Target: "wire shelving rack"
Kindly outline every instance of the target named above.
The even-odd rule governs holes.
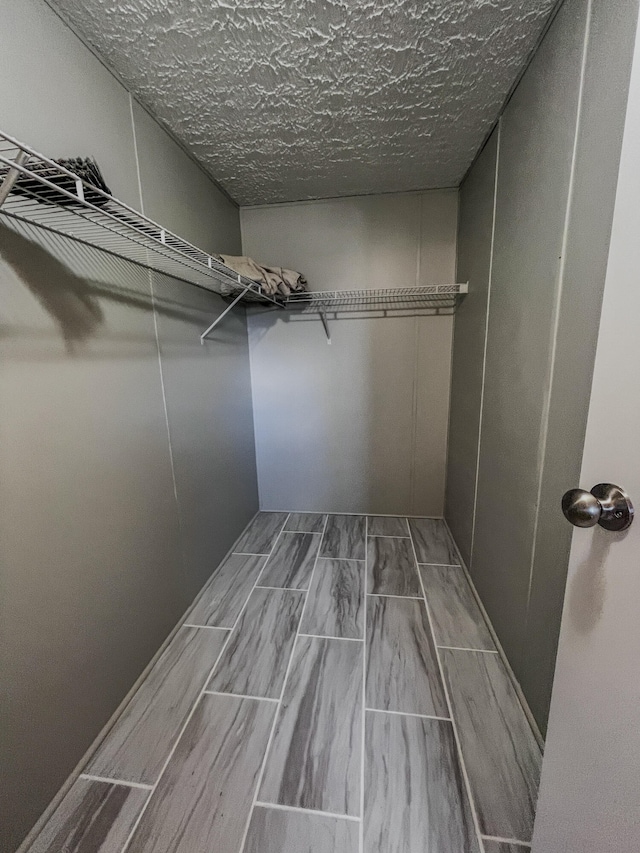
[[[30,224],[102,250],[137,264],[233,299],[227,307],[201,336],[202,342],[238,301],[245,297],[269,307],[287,308],[319,314],[330,342],[326,313],[380,311],[384,313],[412,310],[436,314],[452,314],[468,290],[467,284],[448,284],[376,289],[297,292],[285,297],[266,294],[259,284],[240,275],[217,259],[72,172],[0,130],[0,221],[5,217]]]
[[[222,295],[235,297],[233,304],[250,291],[254,300],[280,307],[283,302],[263,292],[259,284],[243,277],[212,256],[112,196],[80,178],[76,174],[8,135],[0,131],[0,216],[25,222],[97,248],[137,264]],[[203,335],[202,340],[230,309],[231,304]]]

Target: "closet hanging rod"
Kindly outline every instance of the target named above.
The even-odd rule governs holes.
[[[258,300],[281,308],[283,302],[263,292],[259,284],[243,277],[212,256],[105,192],[80,178],[73,172],[5,133],[0,131],[0,216],[38,226],[126,259],[147,268],[224,296],[241,296],[249,292]]]

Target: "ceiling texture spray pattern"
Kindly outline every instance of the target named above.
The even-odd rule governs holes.
[[[542,30],[557,0],[55,0],[53,4],[121,77],[136,96],[153,111],[240,204],[270,203],[302,199],[456,186],[463,177]]]

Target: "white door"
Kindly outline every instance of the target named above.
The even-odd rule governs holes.
[[[580,483],[566,483],[566,489],[576,486],[588,489],[600,482],[618,483],[635,500],[637,515],[628,532],[610,533],[599,527],[574,531],[533,848],[533,853],[638,853],[640,849],[640,50],[637,40],[632,74],[592,392]]]

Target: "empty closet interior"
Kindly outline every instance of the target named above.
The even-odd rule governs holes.
[[[317,812],[318,853],[433,852],[502,853],[529,849],[572,533],[558,509],[559,496],[579,474],[638,8],[637,0],[364,4],[354,9],[334,2],[263,4],[0,0],[0,517],[4,786],[1,850],[60,850],[48,819],[94,780],[122,821],[102,839],[64,848],[82,851],[299,852],[306,812]],[[213,822],[206,840],[163,842],[160,768],[174,751],[178,730],[147,744],[140,774],[120,777],[99,745],[172,656],[199,654],[201,681],[175,685],[216,750],[232,735],[236,712],[253,734],[242,742],[253,787],[238,787],[239,829]],[[299,696],[290,669],[304,680],[317,663],[337,704],[360,687],[357,766],[333,767],[322,793],[306,800],[291,759],[274,760]],[[399,780],[412,760],[411,739],[417,743],[416,796],[429,804],[436,778],[420,780],[420,769],[442,754],[463,794],[453,835],[439,837],[432,826],[394,827],[396,809],[366,763],[383,743]],[[462,673],[486,707],[501,700],[514,727],[485,735],[497,742],[518,732],[523,789],[509,778],[488,797],[466,736]],[[434,682],[417,670],[411,700],[379,698],[387,653],[377,632],[388,624],[408,661],[430,658]],[[303,274],[307,290],[274,293],[232,267],[238,256]],[[245,655],[270,661],[241,678],[226,642],[233,630],[244,643],[249,612],[272,631],[246,640]],[[68,158],[93,157],[109,192],[77,179]],[[481,656],[498,698],[485,698],[473,662]],[[211,585],[217,577],[230,610],[215,616]],[[229,710],[224,693],[263,702]],[[122,777],[122,801],[107,786]],[[517,814],[499,811],[510,797]]]

